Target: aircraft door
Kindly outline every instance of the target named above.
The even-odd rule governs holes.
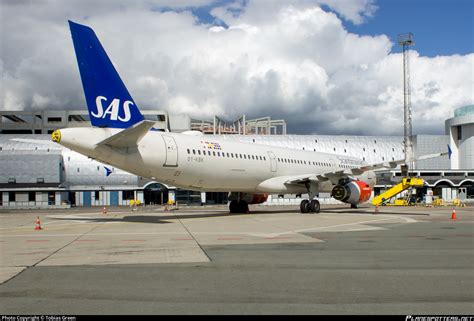
[[[276,158],[274,153],[270,151],[266,152],[268,153],[270,160],[270,171],[272,172],[276,172],[277,170],[277,163]]]
[[[177,167],[178,165],[178,152],[176,143],[173,137],[164,135],[162,135],[162,137],[165,143],[166,154],[166,158],[165,162],[163,166],[170,167]]]

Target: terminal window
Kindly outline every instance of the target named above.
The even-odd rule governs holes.
[[[457,126],[457,138],[458,140],[462,140],[462,126]]]

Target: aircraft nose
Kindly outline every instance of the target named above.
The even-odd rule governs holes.
[[[52,133],[52,137],[51,138],[53,142],[60,143],[61,138],[61,134],[60,130],[56,130]]]

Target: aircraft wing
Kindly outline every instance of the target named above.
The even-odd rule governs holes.
[[[330,180],[333,184],[337,184],[339,180],[344,178],[361,175],[365,172],[384,168],[388,169],[392,169],[397,167],[397,166],[405,163],[405,160],[398,160],[396,161],[384,162],[370,165],[366,165],[359,167],[330,172],[322,174],[306,175],[299,175],[288,179],[284,184],[293,185],[305,184],[308,182],[314,181],[321,182]],[[417,161],[427,159],[439,157],[443,156],[448,155],[448,151],[443,153],[440,153],[425,155],[415,158],[413,158],[413,161]]]

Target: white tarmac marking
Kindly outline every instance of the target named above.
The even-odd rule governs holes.
[[[290,233],[295,232],[299,233],[303,232],[307,232],[317,230],[321,230],[334,228],[343,227],[354,225],[361,225],[373,223],[378,222],[386,221],[390,220],[399,219],[399,217],[390,216],[390,217],[383,219],[366,221],[349,223],[320,227],[305,229],[298,230],[294,231],[290,231]],[[415,220],[412,221],[416,222]],[[284,232],[287,233],[289,232]]]

